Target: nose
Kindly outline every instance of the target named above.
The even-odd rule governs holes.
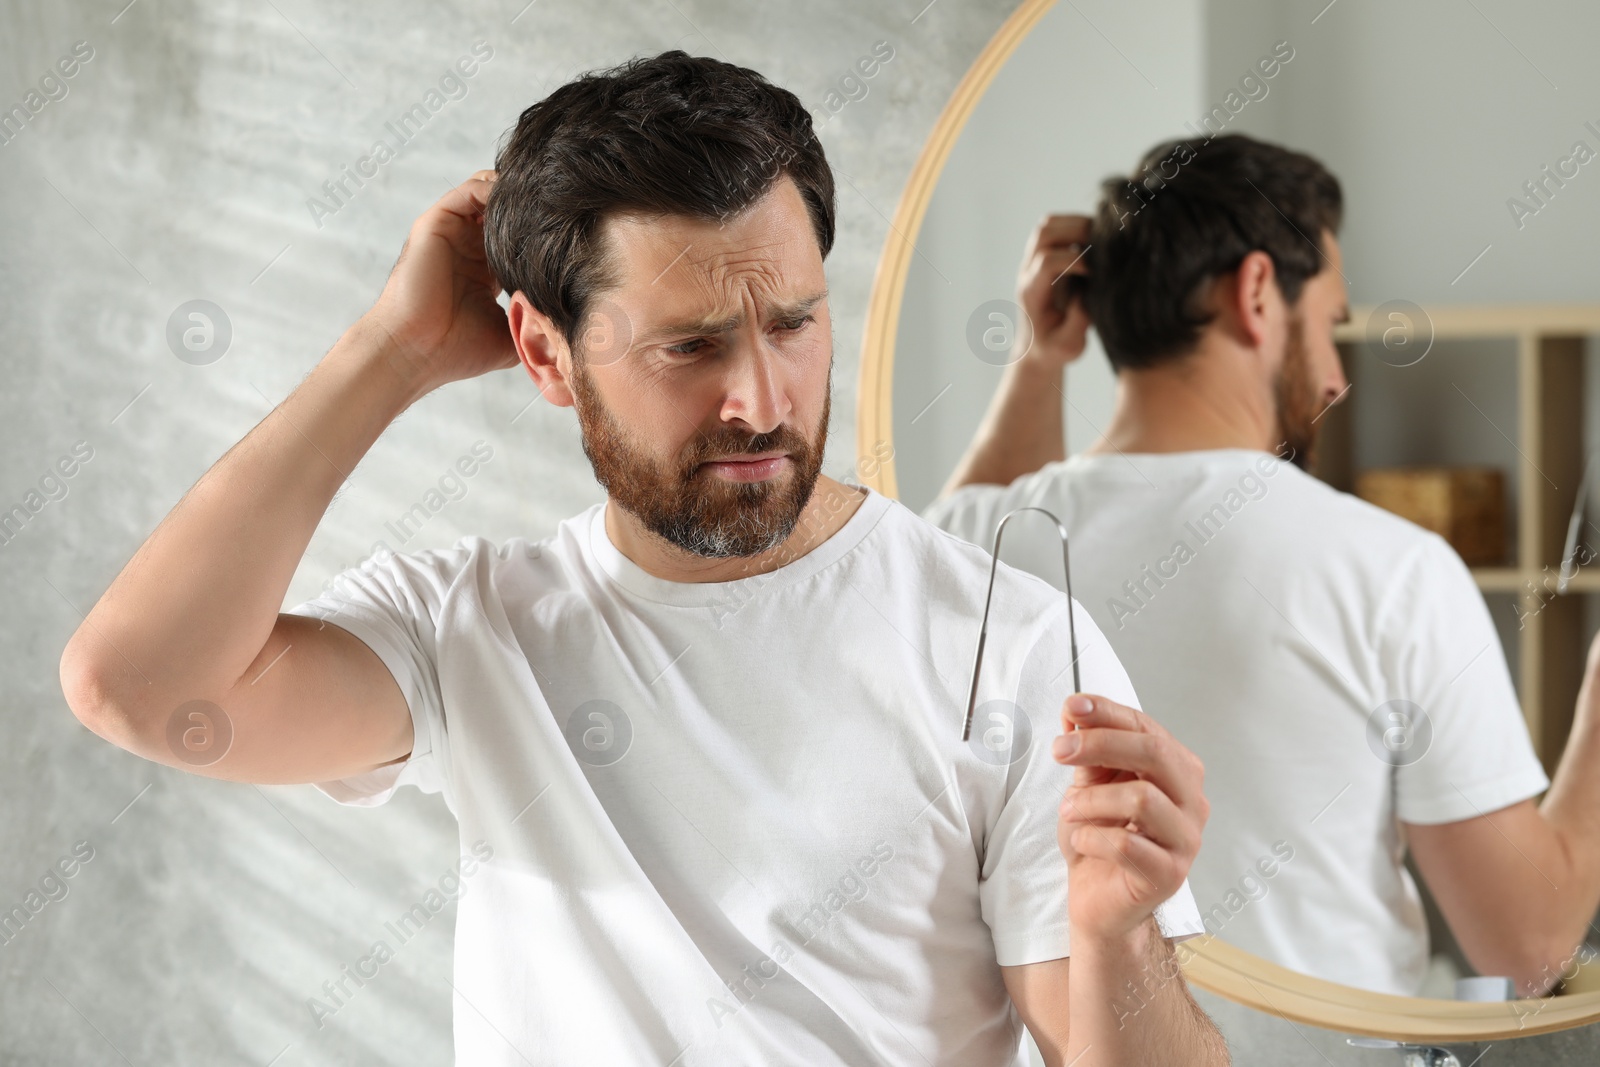
[[[739,354],[732,360],[720,414],[724,422],[744,422],[752,433],[763,434],[773,432],[788,417],[791,407],[781,372],[774,354],[760,338],[753,342],[741,345]]]
[[[1342,360],[1336,349],[1323,388],[1323,406],[1325,407],[1337,402],[1342,398],[1348,389],[1350,384],[1347,378]]]

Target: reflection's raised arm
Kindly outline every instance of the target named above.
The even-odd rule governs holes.
[[[1016,324],[1014,353],[977,433],[940,494],[944,496],[967,484],[1005,484],[1065,456],[1063,412],[1065,366],[1082,355],[1089,321],[1080,297],[1067,297],[1068,276],[1085,274],[1083,257],[1092,221],[1083,215],[1047,215],[1030,236],[1019,271],[1017,300],[1024,313]]]

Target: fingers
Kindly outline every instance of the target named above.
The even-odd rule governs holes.
[[[443,195],[428,212],[419,217],[413,227],[408,246],[416,239],[426,242],[434,238],[442,238],[449,246],[464,274],[481,284],[499,287],[488,267],[484,239],[484,214],[497,172],[490,170],[481,170]]]
[[[1081,246],[1068,245],[1058,249],[1050,249],[1036,252],[1024,267],[1022,274],[1028,289],[1037,290],[1052,286],[1059,287],[1064,276],[1071,275],[1088,275],[1089,271]]]
[[[487,256],[483,243],[483,226],[481,217],[462,214],[442,205],[442,210],[436,215],[425,219],[425,233],[445,238],[462,258],[479,263],[485,263]]]
[[[1199,827],[1153,782],[1142,779],[1128,779],[1122,781],[1068,789],[1060,809],[1061,819],[1070,824],[1089,824],[1130,829],[1166,849],[1183,854],[1199,852]]]
[[[1102,697],[1075,693],[1063,704],[1063,734],[1052,743],[1053,754],[1057,761],[1080,769],[1091,768],[1134,775],[1153,782],[1181,808],[1200,812],[1202,817],[1209,811],[1203,795],[1204,766],[1196,755],[1178,742],[1166,729],[1142,712]],[[1107,775],[1079,775],[1075,784],[1086,785],[1105,780]]]
[[[1044,319],[1048,323],[1058,323],[1071,304],[1078,301],[1076,295],[1069,300],[1066,278],[1070,276],[1088,276],[1088,268],[1084,260],[1082,248],[1076,245],[1068,245],[1062,248],[1039,251],[1025,264],[1018,279],[1024,304],[1029,313]]]
[[[1035,229],[1030,248],[1050,247],[1074,243],[1086,243],[1091,232],[1092,220],[1089,216],[1073,214],[1049,214],[1044,217]]]
[[[1069,846],[1082,856],[1117,864],[1123,867],[1137,898],[1152,903],[1169,898],[1181,884],[1187,873],[1187,865],[1180,859],[1145,837],[1122,828],[1081,825],[1073,829],[1068,837]]]
[[[1081,255],[1090,235],[1091,220],[1087,216],[1075,215],[1047,215],[1038,225],[1029,238],[1023,259],[1024,263],[1022,273],[1029,276],[1036,275],[1054,265],[1054,270],[1047,270],[1050,278],[1053,282],[1074,258]]]
[[[1154,735],[1111,728],[1090,728],[1086,727],[1057,738],[1052,747],[1058,761],[1070,765],[1102,771],[1124,772],[1151,781],[1180,805],[1188,806],[1199,793],[1198,773],[1192,773],[1185,757],[1194,758],[1186,750]],[[1076,784],[1082,785],[1105,779],[1092,774],[1076,780]]]
[[[442,196],[435,204],[435,208],[448,214],[481,224],[481,217],[485,209],[497,175],[494,170],[480,170]]]
[[[1040,260],[1041,273],[1049,278],[1052,284],[1059,282],[1064,275],[1088,275],[1089,271],[1081,245],[1071,244],[1059,249],[1052,250],[1042,253]]]
[[[1071,870],[1080,870],[1084,857],[1117,866],[1128,893],[1140,906],[1153,905],[1170,897],[1182,883],[1194,861],[1210,807],[1203,794],[1203,766],[1197,757],[1141,711],[1101,696],[1078,693],[1064,701],[1062,711],[1063,734],[1053,741],[1053,753],[1057,761],[1074,767],[1074,784],[1063,795],[1057,830]]]
[[[1153,733],[1166,733],[1165,729],[1138,710],[1098,695],[1083,693],[1070,694],[1063,704],[1062,719],[1064,730],[1082,726],[1102,726],[1114,729]]]

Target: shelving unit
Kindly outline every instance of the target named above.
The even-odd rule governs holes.
[[[1586,654],[1583,593],[1600,592],[1600,565],[1578,573],[1565,596],[1554,596],[1553,585],[1560,568],[1567,526],[1584,468],[1585,347],[1588,337],[1600,335],[1600,305],[1512,305],[1508,306],[1436,306],[1422,308],[1432,323],[1433,345],[1425,359],[1446,358],[1450,342],[1491,340],[1514,343],[1517,363],[1516,492],[1511,515],[1515,560],[1507,565],[1472,569],[1481,592],[1516,596],[1521,625],[1516,648],[1506,648],[1508,659],[1515,656],[1522,708],[1539,755],[1551,772],[1566,741]],[[1356,470],[1353,424],[1362,396],[1357,349],[1367,343],[1367,325],[1376,308],[1357,306],[1335,336],[1352,386],[1346,399],[1325,413],[1315,473],[1339,489],[1352,492]]]

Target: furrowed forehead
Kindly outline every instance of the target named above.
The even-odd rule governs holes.
[[[637,344],[646,344],[692,336],[711,336],[738,329],[744,325],[745,313],[743,306],[728,316],[698,315],[658,322],[640,323],[634,339]],[[800,318],[810,313],[827,298],[827,290],[823,289],[798,298],[768,301],[763,310],[770,320],[788,320]]]
[[[704,220],[681,216],[619,215],[606,221],[602,238],[616,286],[607,297],[625,305],[633,321],[635,343],[692,335],[714,334],[737,328],[743,323],[745,294],[753,295],[760,315],[772,318],[797,318],[812,311],[827,298],[827,289],[815,236],[805,204],[792,183],[783,182],[745,211],[724,220]]]

